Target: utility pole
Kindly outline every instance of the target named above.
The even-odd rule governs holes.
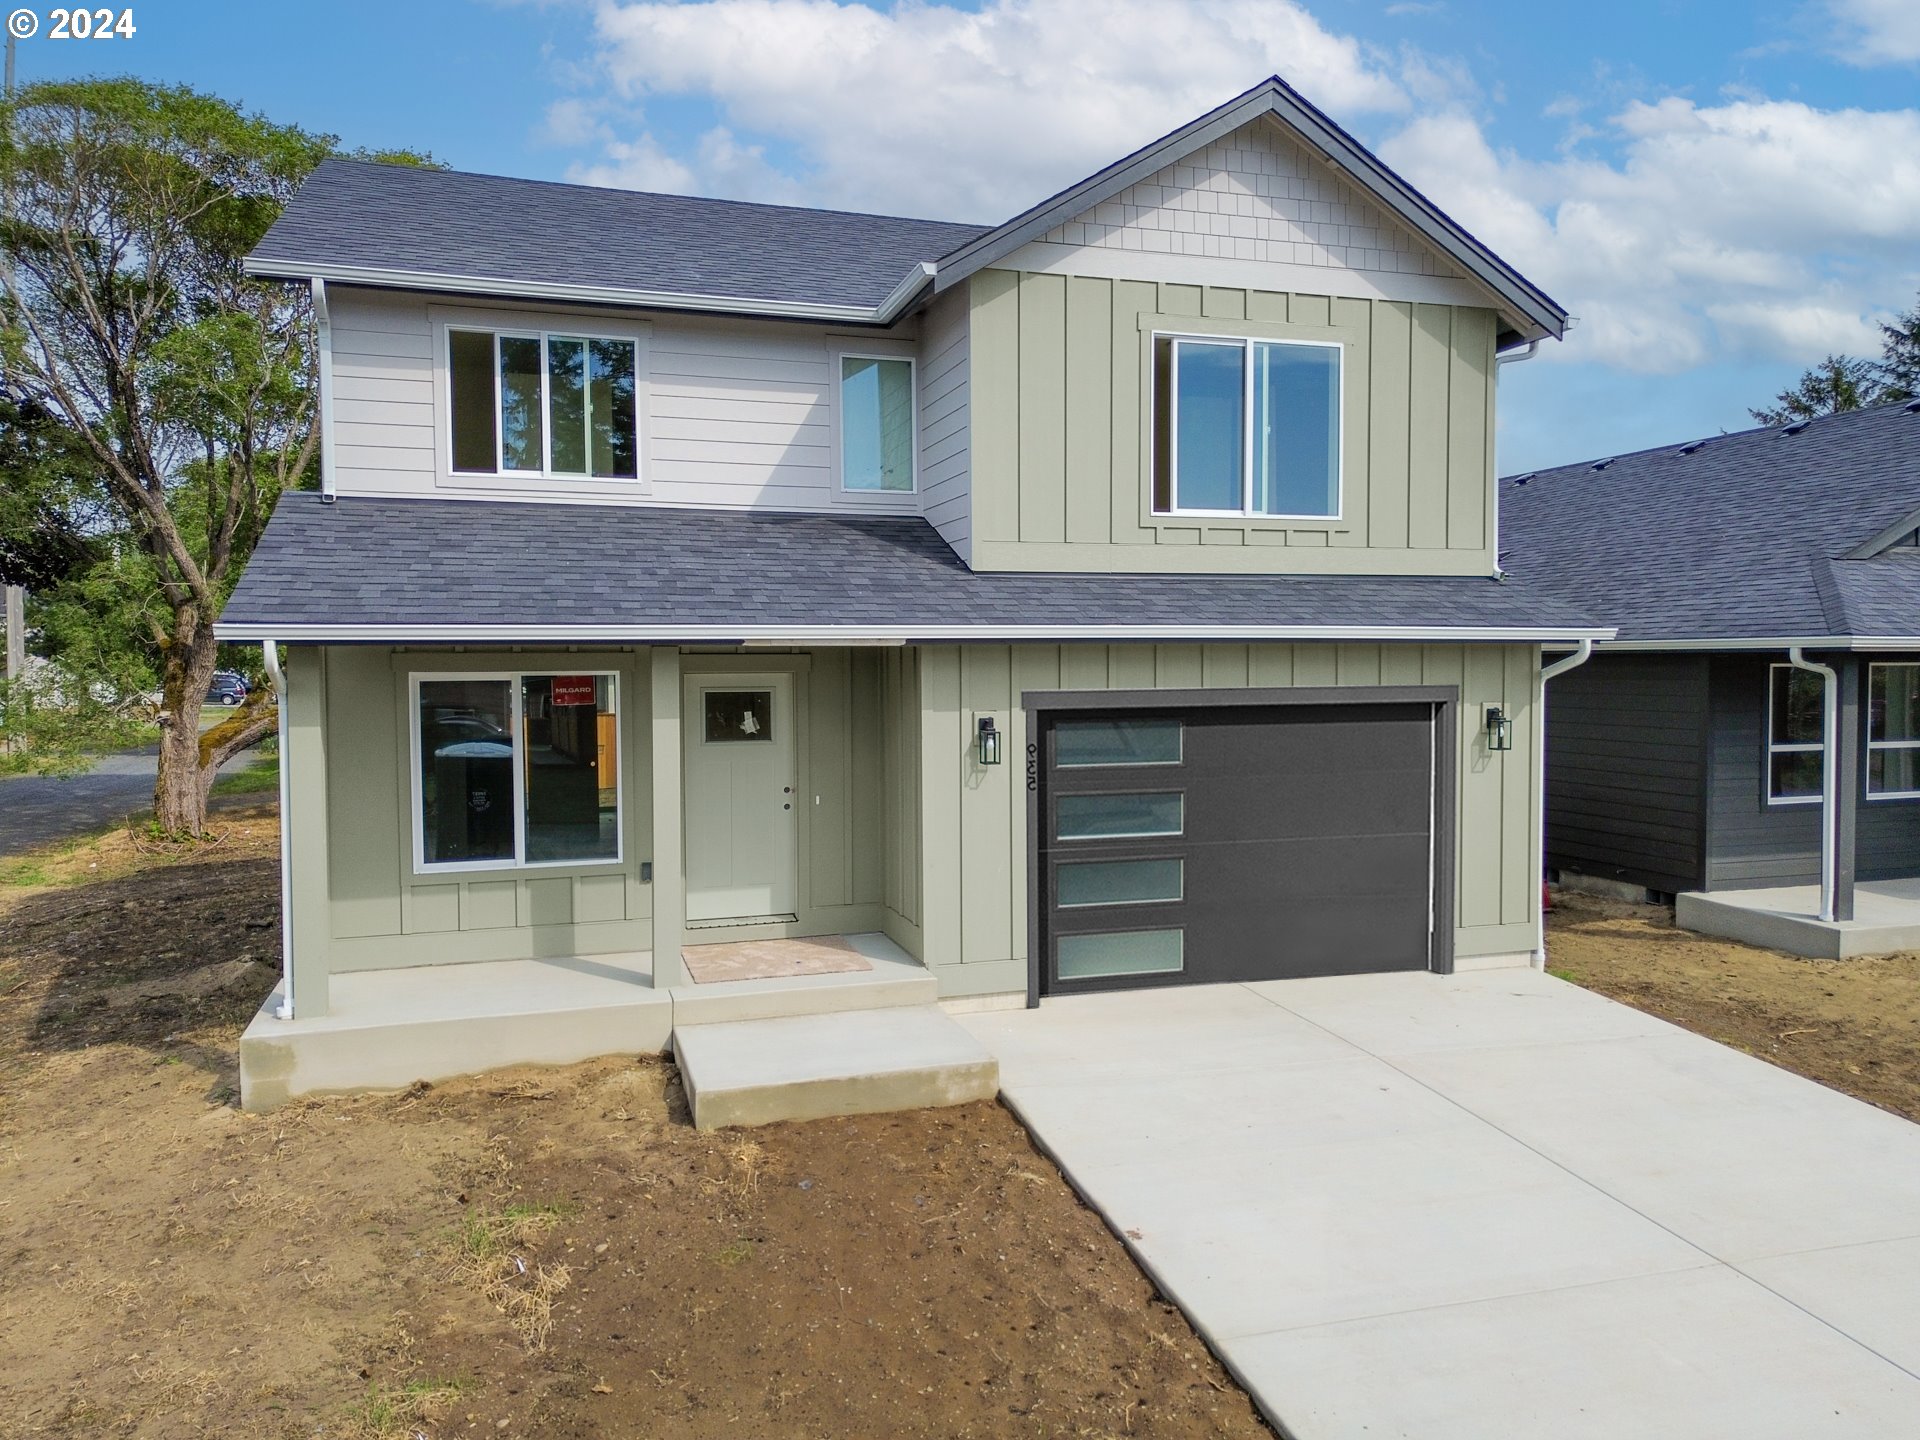
[[[5,651],[5,677],[9,682],[18,679],[25,669],[25,592],[22,586],[10,584],[4,587]],[[11,102],[15,87],[15,63],[16,39],[9,25],[5,43],[4,86],[6,99]]]

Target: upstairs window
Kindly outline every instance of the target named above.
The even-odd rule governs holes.
[[[1159,336],[1154,345],[1155,443],[1152,507],[1156,513],[1321,519],[1339,516],[1341,487],[1341,345],[1254,339]]]
[[[915,489],[914,366],[909,359],[845,354],[839,357],[838,396],[842,489],[852,492],[911,494]]]
[[[547,333],[518,333],[448,329],[452,470],[467,473],[504,473],[620,479],[637,479],[636,344],[630,339]]]
[[[1770,667],[1767,800],[1773,804],[1818,803],[1823,791],[1824,717],[1824,683],[1821,675],[1789,665],[1775,664]]]

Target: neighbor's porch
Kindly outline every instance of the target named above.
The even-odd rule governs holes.
[[[1685,893],[1676,896],[1676,923],[1683,928],[1812,958],[1842,959],[1920,949],[1920,878],[1856,882],[1851,919],[1821,920],[1821,888],[1815,884]]]

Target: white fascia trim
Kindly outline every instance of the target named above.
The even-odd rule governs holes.
[[[1920,637],[1830,635],[1826,636],[1791,636],[1731,639],[1637,640],[1600,640],[1596,648],[1619,652],[1698,651],[1780,651],[1798,646],[1809,649],[1848,650],[1866,652],[1920,650]]]
[[[911,270],[879,306],[827,305],[550,282],[537,282],[374,267],[250,259],[243,265],[247,274],[262,278],[318,280],[346,284],[510,298],[556,300],[600,305],[886,325],[896,319],[931,281],[935,267],[924,261]]]
[[[684,625],[374,625],[217,623],[215,636],[225,641],[256,641],[269,637],[286,642],[498,644],[553,643],[735,643],[765,645],[840,645],[849,643],[1119,641],[1271,641],[1575,643],[1609,637],[1613,630],[1543,627],[1240,626],[1054,626],[882,625],[841,627]]]

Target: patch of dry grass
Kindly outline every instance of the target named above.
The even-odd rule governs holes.
[[[497,1211],[474,1211],[465,1218],[455,1238],[455,1275],[476,1289],[504,1315],[530,1354],[542,1351],[551,1332],[554,1302],[571,1284],[571,1270],[564,1262],[548,1264],[529,1258],[569,1212],[566,1206],[514,1204]]]

